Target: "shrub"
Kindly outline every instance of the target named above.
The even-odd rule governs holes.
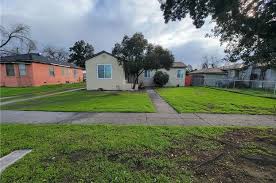
[[[153,80],[154,78],[154,83],[158,86],[162,87],[167,83],[169,79],[169,76],[166,72],[158,71],[155,73]]]

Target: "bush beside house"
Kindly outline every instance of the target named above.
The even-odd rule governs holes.
[[[154,83],[158,86],[163,87],[169,80],[169,76],[166,72],[158,71],[157,71],[154,76]]]

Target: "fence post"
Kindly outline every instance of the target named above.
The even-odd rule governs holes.
[[[275,81],[274,88],[274,96],[276,93],[276,83]]]
[[[233,87],[235,90],[235,79],[234,81]]]

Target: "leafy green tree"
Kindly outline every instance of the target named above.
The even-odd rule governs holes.
[[[201,28],[205,24],[206,19],[211,18],[212,21],[216,22],[216,25],[212,31],[214,36],[219,37],[221,42],[227,44],[225,51],[227,54],[227,60],[234,62],[241,59],[248,63],[263,63],[267,65],[276,65],[276,5],[275,0],[197,0],[199,1],[191,0],[167,0],[161,4],[161,8],[166,23],[169,21],[173,21],[180,20],[187,17],[188,15],[193,19],[193,23],[197,28]]]
[[[133,84],[132,88],[135,89],[136,84],[138,83],[138,79],[141,74],[146,70],[151,70],[163,68],[170,69],[174,60],[173,56],[169,50],[165,49],[158,45],[149,44],[147,40],[144,37],[142,33],[135,33],[131,38],[125,35],[121,43],[116,43],[113,49],[112,54],[118,57],[119,62],[124,68],[127,77],[133,79]]]
[[[90,58],[92,58],[94,54],[94,50],[93,46],[87,43],[84,42],[86,41],[80,40],[82,41],[77,41],[73,46],[69,48],[70,53],[68,61],[69,63],[73,63],[80,67],[85,68],[85,61]]]
[[[153,80],[154,78],[154,83],[159,86],[162,87],[169,81],[169,76],[166,72],[158,71],[155,73]]]

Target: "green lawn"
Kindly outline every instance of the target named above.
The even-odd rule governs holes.
[[[185,87],[183,88],[165,88],[157,89],[157,92],[171,105],[179,112],[182,113],[198,112],[207,113],[226,113],[249,114],[276,114],[276,100],[274,99],[253,96],[231,92],[202,87]]]
[[[215,89],[229,91],[238,93],[250,95],[255,96],[270,98],[275,98],[276,100],[276,93],[275,95],[273,90],[256,89],[242,88],[217,88]]]
[[[60,84],[56,85],[49,85],[34,87],[1,87],[0,90],[0,96],[3,97],[10,97],[15,96],[26,97],[30,96],[46,94],[56,92],[77,88],[81,88],[85,87],[85,83],[82,82],[83,83]]]
[[[269,182],[275,182],[276,178],[274,173],[276,160],[275,143],[276,129],[246,128],[204,127],[173,127],[131,126],[93,125],[5,125],[1,124],[1,157],[17,149],[31,148],[33,151],[15,164],[6,169],[1,176],[1,182],[94,182]]]
[[[38,99],[1,106],[2,109],[17,110],[30,110],[53,111],[74,111],[97,112],[156,112],[149,97],[146,92],[106,92],[88,91],[82,90],[84,91],[78,91],[56,95]]]

